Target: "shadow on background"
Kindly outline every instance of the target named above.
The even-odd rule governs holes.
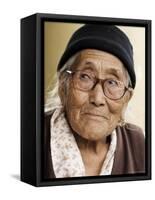
[[[18,174],[12,174],[11,177],[19,181],[20,181],[20,175]]]

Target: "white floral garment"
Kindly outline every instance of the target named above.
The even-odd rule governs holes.
[[[85,169],[81,154],[73,134],[65,118],[64,113],[61,108],[57,108],[54,112],[51,119],[51,137],[50,141],[51,147],[51,154],[53,166],[54,171],[56,178],[73,177],[87,176],[85,174]],[[117,139],[115,130],[114,130],[111,135],[111,142],[104,162],[100,172],[100,175],[110,175],[112,170],[114,159],[114,155],[116,148]]]

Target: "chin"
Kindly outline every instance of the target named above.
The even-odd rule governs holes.
[[[107,136],[106,132],[105,134],[102,132],[94,131],[96,132],[92,131],[91,132],[90,134],[90,130],[87,134],[87,132],[82,135],[81,136],[86,139],[91,141],[95,141],[102,140],[102,139],[107,137]]]

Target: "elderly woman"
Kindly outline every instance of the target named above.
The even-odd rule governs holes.
[[[133,51],[132,46],[127,36],[119,29],[112,25],[84,25],[73,34],[60,61],[57,69],[58,73],[58,85],[57,90],[50,101],[56,102],[51,111],[46,113],[45,120],[44,149],[44,178],[58,178],[69,177],[92,176],[103,175],[124,174],[141,173],[145,172],[145,153],[144,137],[140,128],[133,124],[125,123],[124,119],[124,115],[129,101],[132,97],[136,82],[133,60]]]

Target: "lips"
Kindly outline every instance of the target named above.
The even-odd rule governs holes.
[[[100,113],[92,112],[87,112],[83,113],[83,114],[94,117],[98,117],[103,118],[107,120],[108,120],[110,119],[106,116]]]

